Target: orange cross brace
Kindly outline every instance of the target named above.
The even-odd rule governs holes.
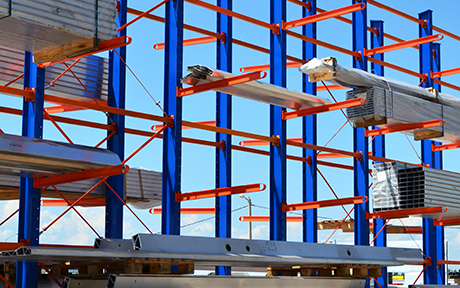
[[[440,40],[444,37],[440,34],[436,34],[434,35],[428,36],[420,38],[410,40],[398,43],[396,43],[379,47],[371,49],[365,49],[364,51],[364,55],[366,56],[370,56],[383,53],[401,49],[411,47],[415,45],[419,45],[421,44],[428,43]]]
[[[383,211],[379,212],[372,212],[374,213],[367,212],[366,217],[368,219],[375,219],[379,218],[384,219],[398,218],[407,217],[413,215],[435,214],[439,213],[443,213],[447,212],[447,208],[439,206],[439,207],[417,208],[406,209],[398,210]]]
[[[398,132],[416,130],[416,129],[429,128],[436,127],[444,125],[445,121],[441,119],[436,119],[438,120],[433,120],[416,123],[404,124],[400,125],[396,125],[379,129],[369,130],[366,128],[365,132],[365,136],[368,137]]]
[[[359,3],[355,4],[349,6],[343,7],[325,12],[318,14],[313,15],[299,19],[287,22],[282,21],[282,29],[284,30],[291,29],[297,27],[306,25],[311,23],[315,23],[324,20],[351,13],[363,10],[367,5],[363,3]]]
[[[127,27],[140,19],[146,15],[152,12],[163,5],[164,4],[170,0],[164,0],[150,9],[142,13],[135,18],[130,21],[127,23],[126,23],[117,29],[117,32],[119,32]]]
[[[84,171],[53,176],[40,178],[34,178],[33,185],[34,188],[39,188],[47,186],[56,185],[73,182],[80,181],[102,177],[112,176],[126,173],[130,170],[128,166],[118,165],[113,166],[100,168]]]
[[[16,77],[12,80],[3,86],[8,86],[12,84],[24,76],[24,73],[21,73],[20,75]]]
[[[216,42],[217,38],[216,38],[212,36],[207,36],[203,37],[200,37],[187,39],[183,40],[183,46],[189,46],[193,45],[209,43]],[[157,50],[161,50],[165,48],[165,44],[163,41],[162,43],[158,43],[153,45],[153,49]],[[223,37],[218,38],[221,39],[224,43],[225,41],[225,34],[223,34]]]
[[[201,199],[215,197],[225,196],[245,193],[262,191],[266,189],[266,185],[262,183],[256,183],[254,184],[244,185],[240,186],[228,187],[199,191],[194,192],[182,193],[180,191],[176,191],[175,197],[175,201],[178,202],[190,200]]]
[[[181,208],[180,211],[181,214],[215,214],[215,208]],[[162,213],[162,208],[151,208],[153,209],[149,209],[149,213],[154,215],[158,215]]]
[[[260,75],[261,71],[251,73],[240,75],[235,76],[212,82],[201,84],[187,88],[183,88],[177,87],[177,97],[182,97],[194,94],[211,90],[230,86],[244,83],[264,78],[268,75],[264,70],[262,76]]]
[[[345,108],[358,106],[366,104],[366,99],[362,98],[355,98],[357,99],[352,99],[344,101],[328,104],[316,107],[308,108],[300,110],[290,112],[282,111],[282,119],[285,120],[311,115],[327,112],[341,109]]]
[[[70,58],[57,61],[49,62],[42,63],[37,65],[41,68],[44,68],[53,65],[71,60],[78,58],[80,58],[91,55],[106,51],[125,46],[129,45],[132,41],[132,38],[128,36],[122,36],[116,38],[100,42],[99,44],[99,48],[100,49],[80,55],[74,56]]]
[[[355,196],[357,197],[352,197],[335,199],[318,201],[307,202],[294,204],[282,204],[282,211],[285,212],[303,210],[321,208],[326,207],[341,206],[339,205],[358,204],[365,203],[369,200],[367,196]]]

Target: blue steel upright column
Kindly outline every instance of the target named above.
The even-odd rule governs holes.
[[[225,43],[219,40],[217,42],[217,69],[228,72],[232,72],[232,18],[221,13],[217,13],[217,33],[225,33],[226,37]],[[216,148],[216,188],[227,187],[231,187],[231,156],[232,152],[231,147],[231,134],[216,133],[216,142],[225,141],[225,149],[223,152],[220,148]],[[216,226],[215,236],[221,238],[231,238],[231,196],[222,196],[216,198]],[[232,113],[232,96],[227,94],[217,92],[216,99],[216,126],[231,129]],[[231,275],[231,267],[227,266],[218,266],[215,272],[216,275]],[[232,10],[232,0],[218,0],[217,5],[228,10]]]
[[[279,146],[270,145],[270,240],[275,240],[286,241],[286,213],[282,212],[282,203],[286,202],[287,179],[286,170],[286,121],[282,119],[282,111],[286,109],[278,106],[270,105],[270,136],[275,136],[279,137]],[[286,34],[284,30],[280,29],[280,33],[278,35],[270,31],[270,83],[286,88]],[[286,0],[270,0],[270,23],[282,25],[282,21],[286,21]]]
[[[437,253],[436,251],[437,260],[444,260],[445,256],[445,235],[444,226],[440,225],[436,227],[436,245]],[[433,66],[432,71],[435,72],[441,71],[441,54],[440,43],[432,43],[433,52],[432,54]],[[439,169],[443,169],[443,164],[442,151],[436,151],[438,152],[433,152],[434,156],[434,163],[433,168]],[[441,265],[437,270],[437,285],[445,285],[446,278],[445,275],[445,265]],[[438,90],[439,94],[441,91],[441,85],[433,82],[433,87]],[[440,145],[441,143],[433,141],[433,145]]]
[[[126,87],[126,69],[123,61],[112,50],[109,54],[109,71],[108,106],[125,109]],[[123,238],[123,204],[107,187],[106,192],[106,215],[105,238]],[[108,119],[108,124],[117,124],[117,133],[110,138],[107,143],[107,148],[117,154],[122,161],[124,159],[125,137],[125,115],[110,114],[110,119]],[[107,182],[123,200],[124,196],[124,175],[116,175],[108,178]],[[120,9],[117,18],[117,26],[119,27],[125,24],[127,19],[127,0],[120,0]],[[126,61],[126,47],[116,48],[117,53]],[[126,28],[118,33],[118,36],[126,36]]]
[[[371,21],[371,28],[376,29],[377,34],[370,32],[371,39],[370,43],[371,49],[379,47],[384,46],[384,26],[383,21]],[[374,242],[374,246],[385,247],[387,246],[387,234],[386,227],[384,227],[386,221],[379,218],[374,220],[373,231],[374,238],[381,229],[380,234],[376,238]],[[385,158],[385,135],[378,135],[373,139],[372,146],[372,155]],[[387,267],[382,267],[382,277],[378,277],[376,278],[382,288],[388,287]],[[384,76],[384,68],[382,65],[371,63],[371,72],[375,74],[380,76]],[[373,56],[375,58],[379,60],[384,60],[384,54],[380,53]],[[378,127],[373,127],[373,129],[378,129]],[[378,285],[373,286],[377,287]]]
[[[164,104],[164,109],[167,114],[174,116],[174,127],[168,127],[163,134],[163,160],[162,183],[162,234],[180,235],[180,204],[175,201],[175,191],[180,191],[181,187],[181,147],[182,125],[182,98],[176,96],[176,88],[180,86],[180,78],[182,77],[183,39],[183,12],[184,0],[171,0],[166,2],[165,17],[165,69]]]
[[[36,67],[38,66],[32,62],[32,53],[25,51],[24,64],[24,88],[35,88],[35,101],[31,102],[23,101],[22,136],[42,139],[43,131],[44,84],[45,82],[45,69]],[[20,177],[19,203],[18,240],[25,239],[29,239],[31,246],[39,246],[40,202],[40,189],[33,188],[33,178]],[[26,288],[37,287],[38,265],[36,262],[17,262],[16,287],[21,287]]]
[[[354,157],[354,168],[353,172],[354,176],[354,196],[365,196],[369,197],[369,177],[368,170],[369,166],[368,159],[368,140],[365,136],[365,132],[364,128],[353,128],[353,135],[354,139],[353,151],[362,151],[362,159],[360,161]],[[369,202],[355,205],[354,216],[354,233],[355,245],[369,245],[369,226],[368,221],[366,218],[366,211],[369,211]],[[367,8],[353,13],[352,17],[353,25],[353,51],[359,51],[363,54],[363,49],[367,47]],[[367,70],[367,58],[363,56],[359,59],[353,58],[353,67],[358,69]],[[363,3],[367,4],[366,0],[360,1],[352,1],[353,4],[358,3]],[[366,285],[369,285],[368,280]]]
[[[316,151],[308,149],[303,149],[303,157],[311,157],[311,165],[307,165],[307,163],[303,162],[303,202],[317,201],[317,160]],[[318,238],[317,229],[317,209],[308,209],[303,211],[303,241],[305,242],[316,243]],[[310,144],[317,145],[317,115],[309,115],[302,118],[303,130],[303,142]],[[315,44],[303,40],[303,60],[312,59],[317,56],[317,48]],[[316,83],[308,82],[308,75],[302,73],[303,92],[316,95]],[[302,29],[303,35],[316,39],[317,33],[316,22],[306,25],[304,25]],[[304,0],[304,2],[310,2],[310,10],[303,8],[303,17],[307,17],[316,14],[316,0]]]
[[[435,228],[432,219],[423,218],[423,250],[426,256],[432,258],[432,265],[427,267],[424,273],[424,284],[437,284],[437,272],[436,261],[437,257],[436,240],[437,237]],[[432,43],[428,43],[419,45],[420,65],[420,73],[429,75],[429,74],[433,69],[433,61],[432,57],[433,53],[433,47]],[[434,167],[435,163],[434,154],[432,151],[432,141],[428,140],[422,140],[421,146],[422,154],[422,163],[431,165],[429,167]],[[432,35],[432,10],[428,10],[419,14],[419,19],[426,20],[426,28],[419,24],[419,37],[423,37]],[[428,88],[429,87],[433,87],[433,80],[428,76],[428,83],[423,82],[422,87]]]

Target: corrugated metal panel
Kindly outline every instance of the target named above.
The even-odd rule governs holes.
[[[107,100],[108,90],[108,59],[92,55],[83,58],[71,69],[90,92],[95,99],[100,100]],[[24,53],[25,52],[5,47],[0,47],[0,85],[4,85],[23,73]],[[62,97],[83,100],[91,99],[89,95],[73,75],[70,71],[65,74],[52,86],[46,89],[46,94]],[[45,83],[49,84],[53,80],[66,69],[65,64],[61,63],[46,68],[45,79]],[[19,88],[23,88],[23,79],[21,78],[9,86]]]
[[[30,0],[0,0],[0,17],[6,17],[1,20],[0,32],[2,36],[0,39],[0,44],[12,48],[34,52],[57,47],[73,41],[96,37],[103,41],[117,37],[115,20],[117,13],[115,0],[81,0],[77,1],[63,0],[44,0],[40,1]],[[11,3],[11,11],[8,10]]]

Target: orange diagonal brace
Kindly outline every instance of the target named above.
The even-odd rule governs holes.
[[[249,66],[242,67],[238,70],[243,73],[246,72],[261,71],[265,71],[270,70],[270,65],[268,64],[265,65]],[[302,63],[294,62],[287,62],[286,64],[286,68],[294,68],[299,67],[303,65]],[[305,61],[304,61],[305,63],[307,62]]]
[[[214,120],[211,120],[207,121],[199,121],[194,123],[198,123],[207,125],[212,126],[216,126],[216,121]],[[165,125],[153,125],[152,128],[153,131],[159,131]],[[182,126],[182,129],[190,129],[193,127]]]
[[[413,215],[435,214],[448,212],[446,207],[429,207],[427,208],[416,208],[397,210],[386,211],[376,212],[371,213],[367,212],[366,218],[369,219],[375,219],[380,218],[384,219],[399,218],[407,217]]]
[[[434,225],[437,226],[456,226],[460,225],[460,218],[457,218],[453,219],[446,219],[434,220]]]
[[[240,216],[239,219],[239,221],[244,222],[268,222],[270,221],[270,217],[268,216]],[[287,216],[286,219],[287,222],[295,222],[300,223],[303,221],[302,216]]]
[[[253,192],[257,192],[262,191],[266,189],[266,185],[262,183],[256,183],[254,184],[244,185],[240,186],[219,188],[216,189],[199,191],[186,193],[181,193],[180,191],[176,191],[175,197],[175,201],[178,202],[190,200],[201,199],[207,198],[225,196]]]
[[[362,98],[355,98],[357,99],[352,99],[335,103],[328,104],[316,107],[308,108],[300,110],[289,112],[283,111],[282,115],[282,119],[285,120],[311,115],[337,110],[345,108],[358,106],[362,105],[366,103],[366,99]]]
[[[282,204],[282,211],[285,212],[303,210],[321,208],[326,207],[341,206],[339,205],[358,204],[365,203],[369,200],[367,196],[357,196],[355,197],[343,198],[327,200],[307,202],[294,204]]]
[[[216,38],[212,36],[204,36],[206,37],[202,37],[187,39],[183,40],[183,46],[189,46],[193,45],[209,43],[216,42],[217,38]],[[161,50],[165,48],[165,44],[163,41],[162,43],[158,43],[153,45],[153,49],[157,50]]]
[[[66,174],[54,176],[39,178],[34,178],[33,184],[34,188],[39,188],[47,186],[56,185],[72,182],[80,181],[102,177],[108,176],[112,176],[126,173],[130,170],[128,166],[118,165],[113,166],[94,169],[85,171]]]
[[[430,77],[432,78],[436,78],[453,75],[458,74],[460,73],[460,66],[459,68],[455,68],[441,71],[435,72],[431,72]]]
[[[142,13],[135,18],[130,21],[127,23],[123,25],[117,29],[117,32],[119,32],[127,27],[140,19],[146,15],[152,12],[163,5],[164,4],[170,0],[164,0],[150,9]]]
[[[16,77],[12,80],[4,85],[5,86],[9,86],[14,83],[18,80],[24,76],[24,73],[22,73]]]
[[[415,39],[409,40],[404,42],[396,43],[379,47],[372,49],[365,49],[364,54],[366,56],[370,56],[378,54],[396,50],[411,47],[415,45],[419,45],[421,44],[428,43],[440,40],[444,37],[440,34],[435,34],[437,35],[433,35]]]
[[[42,206],[52,207],[56,207],[67,206],[71,205],[76,200],[71,200],[51,199],[46,199],[42,200]],[[76,206],[88,207],[92,207],[105,206],[106,201],[104,200],[106,199],[82,199]]]
[[[62,74],[58,75],[55,79],[50,82],[49,86],[51,86],[57,81],[66,73],[74,66],[79,62],[81,58],[79,58],[75,61],[62,72],[60,73]]]
[[[39,67],[43,68],[60,63],[61,63],[78,58],[80,58],[91,55],[106,51],[125,46],[129,45],[132,41],[132,38],[128,36],[122,36],[116,38],[100,42],[99,45],[99,49],[94,51],[79,55],[66,59],[61,60],[52,62],[48,62],[42,63],[38,65]]]
[[[359,11],[365,9],[366,4],[362,3],[357,3],[359,4],[355,4],[348,6],[328,11],[323,13],[317,14],[299,19],[287,22],[283,22],[282,26],[283,30],[291,29],[297,27],[317,22],[324,20],[351,13]]]
[[[441,119],[436,119],[438,120],[432,120],[423,122],[406,124],[392,126],[384,128],[371,130],[366,129],[365,132],[365,136],[368,137],[398,132],[407,131],[425,128],[429,128],[436,127],[444,125],[445,121]]]
[[[185,0],[188,2],[204,8],[235,18],[263,27],[267,28],[273,31],[273,33],[278,34],[279,34],[279,28],[277,25],[264,22],[257,19],[246,16],[239,13],[234,12],[230,10],[219,7],[199,0]]]
[[[181,208],[180,211],[181,214],[215,214],[215,208]],[[153,209],[149,209],[149,213],[154,215],[158,215],[162,213],[162,208],[151,208]]]
[[[211,90],[230,86],[244,83],[264,78],[268,75],[265,71],[262,71],[262,76],[260,75],[260,71],[257,72],[254,72],[246,74],[231,77],[209,83],[201,84],[194,86],[186,88],[177,88],[177,97],[182,97],[202,92]]]
[[[447,144],[441,145],[432,145],[432,151],[434,152],[447,150],[460,148],[460,142],[456,142],[454,143]]]

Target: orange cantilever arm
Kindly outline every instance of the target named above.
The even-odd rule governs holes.
[[[263,71],[270,70],[270,65],[268,64],[264,65],[248,66],[242,67],[238,70],[243,73],[244,72]],[[286,68],[294,68],[302,66],[304,64],[297,62],[287,62],[286,64]],[[307,62],[306,60],[305,62]]]
[[[401,218],[410,216],[415,215],[434,214],[443,213],[447,212],[447,208],[439,206],[439,207],[417,208],[406,209],[375,212],[369,213],[368,211],[366,214],[366,218],[369,219],[377,219],[379,218],[384,219]]]
[[[33,183],[33,188],[39,188],[47,186],[86,180],[91,179],[122,174],[129,172],[129,167],[125,165],[116,165],[114,166],[100,168],[84,171],[65,174],[59,175],[40,178],[34,178]]]
[[[349,87],[347,87],[336,85],[327,85],[327,89],[325,86],[321,86],[317,87],[317,91],[323,91],[332,90],[336,90],[349,89]]]
[[[261,146],[268,145],[272,142],[261,140],[243,140],[239,142],[239,146]],[[302,138],[288,138],[287,140],[293,141],[296,142],[302,142]]]
[[[357,197],[352,197],[336,199],[317,201],[308,202],[293,204],[282,204],[282,211],[285,212],[301,210],[313,209],[326,207],[341,206],[339,205],[358,204],[365,203],[369,200],[367,196],[355,196]]]
[[[196,123],[208,125],[212,126],[216,126],[216,121],[214,120],[210,120],[208,121],[204,121],[194,122]],[[151,127],[153,131],[158,131],[165,126],[160,124],[158,125],[154,125]],[[182,129],[192,129],[192,127],[184,126],[182,126]]]
[[[434,220],[434,225],[437,226],[455,226],[460,225],[460,218],[456,218],[452,219],[444,219]]]
[[[216,189],[199,191],[186,193],[181,193],[180,191],[176,191],[175,197],[175,201],[178,202],[190,200],[201,199],[207,198],[225,196],[253,192],[257,192],[262,191],[266,189],[266,185],[262,183],[256,183],[254,184],[244,185],[240,186],[219,188]]]
[[[257,72],[254,72],[246,74],[231,77],[216,81],[198,85],[186,88],[182,88],[178,87],[177,90],[177,97],[182,97],[194,94],[211,90],[230,86],[244,83],[265,78],[267,75],[266,71],[262,71],[262,76],[260,71]]]
[[[437,35],[433,35],[401,42],[383,46],[371,49],[365,49],[364,54],[365,56],[369,56],[387,52],[405,48],[411,47],[415,45],[419,45],[421,44],[428,43],[436,41],[443,39],[443,35],[441,34],[435,34]]]
[[[42,200],[42,206],[48,206],[57,207],[68,206],[72,204],[76,200],[72,200],[52,199],[46,199]],[[105,199],[81,199],[76,206],[89,207],[105,206],[106,202]]]
[[[453,75],[458,74],[460,73],[460,66],[459,68],[455,68],[441,71],[435,72],[431,72],[430,75],[431,78],[436,78]]]
[[[0,86],[0,93],[11,95],[24,97],[28,99],[34,99],[35,95],[35,92],[32,90],[23,89],[15,88],[4,86]]]
[[[352,99],[335,103],[328,104],[316,107],[308,108],[300,110],[289,112],[283,111],[282,115],[282,119],[285,120],[311,115],[337,110],[345,108],[358,106],[362,105],[366,103],[366,99],[362,98],[355,98],[357,99]]]
[[[365,136],[368,137],[398,132],[407,131],[425,128],[429,128],[436,127],[444,125],[445,121],[441,119],[436,119],[438,120],[433,120],[416,123],[405,124],[392,126],[384,128],[371,130],[366,129],[365,132]]]
[[[270,217],[268,216],[240,216],[239,219],[239,221],[244,222],[268,222],[270,221]],[[287,216],[286,219],[287,222],[301,222],[303,221],[302,216]]]
[[[446,150],[455,149],[460,148],[460,142],[457,142],[448,144],[440,145],[432,145],[432,151],[434,152]]]
[[[132,38],[128,36],[122,36],[116,38],[100,42],[99,45],[99,49],[98,49],[94,51],[79,55],[74,56],[69,58],[57,61],[49,62],[38,64],[39,67],[44,68],[53,65],[61,63],[78,58],[79,58],[95,54],[106,51],[125,46],[129,45],[132,41]]]
[[[183,46],[189,46],[193,45],[209,43],[216,42],[217,38],[216,38],[212,36],[207,36],[203,37],[200,37],[188,39],[183,40]],[[153,45],[153,49],[158,50],[164,49],[165,48],[165,44],[163,41],[162,43],[158,43]],[[226,37],[222,37],[218,39],[221,39],[223,42],[225,38]]]
[[[351,13],[359,11],[365,9],[366,4],[362,3],[357,3],[359,4],[354,4],[349,6],[343,7],[318,14],[287,22],[283,22],[282,27],[283,30],[291,29],[297,27],[317,22],[324,20]]]
[[[180,210],[180,214],[215,214],[215,208],[181,208]],[[151,208],[150,210],[149,208],[149,213],[153,215],[157,215],[162,214],[162,208]]]

